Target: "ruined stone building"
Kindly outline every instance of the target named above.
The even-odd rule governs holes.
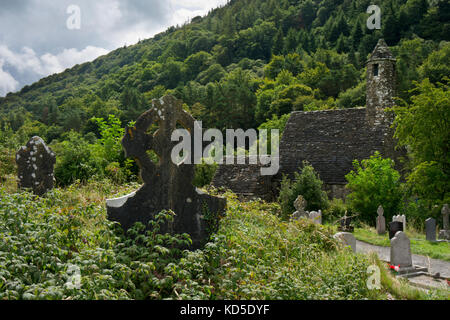
[[[281,176],[285,174],[292,177],[294,172],[298,171],[303,161],[307,160],[319,174],[330,197],[343,197],[345,192],[346,176],[353,168],[352,162],[356,159],[360,160],[369,158],[375,151],[379,151],[383,156],[396,159],[391,129],[392,117],[385,112],[386,108],[393,106],[396,80],[396,60],[384,40],[380,39],[370,58],[367,62],[367,82],[366,107],[335,110],[328,110],[308,112],[298,111],[292,113],[284,131],[280,144],[280,172],[274,177],[265,177],[259,175],[258,165],[221,165],[218,169],[212,184],[217,187],[226,187],[243,197],[258,197],[269,200],[274,199]]]

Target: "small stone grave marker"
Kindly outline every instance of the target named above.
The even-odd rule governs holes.
[[[317,213],[317,211],[311,211],[309,214],[309,219],[310,219],[316,224],[322,224],[322,213],[320,209]]]
[[[353,235],[352,233],[346,232],[341,232],[336,234],[333,236],[336,240],[337,239],[346,246],[350,246],[352,248],[353,252],[356,252],[356,239]]]
[[[393,221],[398,221],[403,223],[403,231],[406,231],[406,216],[404,215],[395,215],[394,214],[392,222]]]
[[[16,154],[16,161],[18,168],[18,176],[19,180],[18,185],[19,188],[27,188],[32,190],[34,194],[41,196],[43,195],[54,187],[54,165],[56,161],[56,157],[52,150],[46,145],[42,138],[35,136],[29,140],[26,146],[22,146]]]
[[[436,220],[432,218],[428,218],[425,222],[426,228],[426,240],[431,241],[436,241]]]
[[[449,216],[450,212],[448,204],[444,204],[444,205],[441,211],[443,219],[443,228],[439,233],[439,239],[446,240],[450,240],[450,235]]]
[[[410,246],[410,241],[404,232],[398,231],[395,235],[391,240],[390,257],[390,261],[391,265],[398,266],[401,268],[407,268],[412,267],[412,258]]]
[[[403,231],[403,223],[399,221],[394,221],[390,223],[389,224],[389,238],[392,239],[398,231]]]
[[[378,215],[376,221],[376,229],[378,234],[381,235],[386,233],[386,221],[384,215],[383,217],[384,211],[384,210],[382,206],[380,205],[378,208],[377,213]]]
[[[305,199],[300,194],[294,202],[294,206],[296,210],[292,215],[291,217],[292,219],[297,220],[301,218],[308,218],[308,214],[305,210],[307,203]]]

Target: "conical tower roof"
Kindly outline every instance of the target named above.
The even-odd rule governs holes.
[[[384,39],[380,39],[377,44],[368,61],[369,62],[379,60],[396,60],[394,56],[390,50]]]

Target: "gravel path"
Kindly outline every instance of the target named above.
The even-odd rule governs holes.
[[[439,272],[441,276],[446,278],[450,278],[450,262],[440,260],[436,259],[432,259],[425,256],[413,254],[412,257],[413,264],[415,265],[427,267],[432,274]],[[357,240],[356,251],[359,253],[363,253],[376,252],[381,260],[386,261],[390,261],[390,247],[386,247],[378,246],[370,244]]]

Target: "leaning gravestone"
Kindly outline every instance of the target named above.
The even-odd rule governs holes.
[[[386,230],[386,223],[384,215],[383,217],[384,211],[384,210],[382,206],[380,205],[378,208],[377,213],[378,215],[376,221],[376,229],[378,234],[380,235],[385,234]]]
[[[400,231],[395,234],[395,235],[391,240],[390,257],[390,261],[391,265],[398,266],[401,268],[405,268],[412,267],[412,258],[410,246],[410,241],[404,232]]]
[[[292,215],[290,219],[297,220],[301,218],[308,218],[308,214],[305,210],[307,203],[305,199],[300,194],[294,202],[294,206],[296,210]]]
[[[436,241],[436,220],[432,218],[428,218],[425,222],[426,230],[426,240],[431,241]]]
[[[356,239],[353,235],[352,233],[346,232],[341,232],[336,234],[332,237],[338,240],[343,244],[346,246],[350,246],[354,253],[355,251],[356,253]]]
[[[147,226],[149,221],[154,219],[156,214],[164,210],[172,210],[176,215],[172,224],[163,225],[161,232],[175,234],[189,233],[193,242],[193,248],[200,248],[208,238],[213,227],[225,210],[226,200],[203,193],[192,185],[194,174],[194,157],[193,152],[183,156],[191,157],[190,161],[174,163],[172,159],[172,150],[179,142],[171,141],[172,134],[178,125],[190,132],[191,146],[194,146],[194,132],[201,132],[201,129],[190,114],[183,110],[182,102],[171,96],[166,96],[152,102],[153,107],[138,118],[134,127],[127,127],[122,143],[127,157],[134,158],[140,167],[140,172],[144,185],[138,190],[127,196],[117,199],[107,200],[107,211],[109,219],[120,223],[126,231],[138,221]],[[148,155],[148,150],[153,150],[159,158],[159,163],[154,163]],[[154,124],[158,124],[160,128],[153,134],[147,133],[149,128]]]
[[[398,231],[404,231],[403,227],[403,223],[399,221],[392,221],[394,222],[389,223],[389,238],[392,239]]]
[[[444,204],[444,205],[441,211],[443,218],[443,228],[439,233],[439,239],[446,240],[450,240],[450,234],[449,217],[450,211],[448,205],[449,204]]]
[[[52,150],[50,149],[40,137],[35,136],[28,142],[26,146],[22,146],[16,154],[16,161],[18,168],[18,179],[19,177],[18,187],[31,189],[36,195],[41,196],[54,187],[54,165],[56,161],[56,157]]]

